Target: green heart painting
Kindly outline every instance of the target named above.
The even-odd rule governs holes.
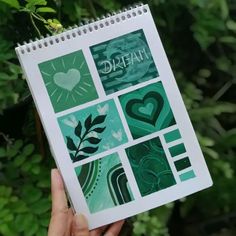
[[[144,136],[171,126],[175,124],[175,120],[168,100],[165,91],[161,82],[157,82],[159,83],[152,84],[142,88],[123,95],[119,97],[121,105],[125,115],[132,135],[134,139]]]
[[[129,184],[123,168],[117,153],[115,153],[110,155],[75,168],[77,176],[91,213],[94,213],[105,209],[124,204],[133,200],[133,196],[130,190]]]
[[[138,30],[113,39],[90,47],[91,52],[92,54],[106,94],[110,94],[123,89],[142,82],[158,77],[159,75],[157,70],[147,41],[143,30]]]
[[[127,155],[137,183],[142,196],[145,196],[161,190],[167,188],[176,184],[176,182],[171,170],[163,148],[159,138],[157,137],[152,139],[128,148],[126,150]]]
[[[53,107],[55,112],[59,112],[93,100],[97,99],[98,97],[89,69],[83,54],[82,50],[74,52],[39,64],[39,68],[49,96]]]

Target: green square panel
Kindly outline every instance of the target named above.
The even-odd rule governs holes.
[[[89,69],[84,56],[82,50],[80,50],[75,52],[61,56],[45,62],[39,64],[39,68],[45,85],[53,107],[55,112],[59,112],[85,103],[94,100],[98,97]]]
[[[128,141],[124,128],[114,101],[115,100],[111,99],[106,101],[99,103],[78,111],[73,112],[58,118],[58,122],[66,145],[72,162],[76,162],[90,157],[121,145]]]
[[[91,213],[95,213],[113,207],[124,204],[133,200],[133,196],[130,189],[128,181],[121,163],[118,155],[119,154],[115,153],[110,155],[83,165],[75,168],[76,173],[88,206]]]
[[[95,63],[106,94],[110,94],[123,89],[154,78],[158,77],[159,75],[152,57],[152,55],[145,36],[143,30],[139,30],[121,36],[108,41],[106,41],[91,47],[90,48]]]
[[[173,113],[163,86],[161,82],[158,82],[120,96],[119,99],[124,113],[133,138],[136,139],[152,133],[166,128],[176,124]]]
[[[128,148],[126,150],[127,155],[132,169],[139,189],[142,196],[145,196],[161,190],[167,188],[176,184],[176,182],[166,156],[159,138],[155,138]]]
[[[175,166],[178,172],[179,171],[180,171],[187,168],[191,166],[191,165],[190,161],[188,157],[184,158],[174,162]]]
[[[189,171],[180,175],[180,180],[183,182],[196,177],[196,176],[193,170]]]
[[[174,157],[181,154],[186,152],[186,151],[185,147],[183,143],[176,145],[169,148],[170,153],[172,157]]]
[[[165,140],[167,143],[172,142],[181,138],[181,137],[180,133],[178,129],[177,129],[175,130],[174,130],[165,134],[164,135]]]

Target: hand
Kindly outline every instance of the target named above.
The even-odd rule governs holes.
[[[53,169],[51,172],[51,181],[52,203],[52,211],[50,223],[48,232],[48,236],[99,236],[103,234],[106,236],[117,236],[122,228],[124,221],[122,220],[112,224],[109,227],[105,226],[89,231],[87,221],[85,217],[81,214],[77,215],[73,215],[72,209],[68,208],[66,196],[62,179],[61,175],[57,169]]]

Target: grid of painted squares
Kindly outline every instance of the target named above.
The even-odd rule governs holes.
[[[72,163],[77,162],[107,151],[169,127],[177,127],[168,99],[161,81],[152,83],[141,88],[132,90],[132,86],[158,77],[159,75],[146,39],[143,30],[139,30],[114,39],[92,46],[90,50],[106,95],[113,94],[113,98],[105,101],[99,102],[100,91],[97,91],[82,50],[77,51],[39,64],[39,68],[50,99],[55,112],[56,113],[78,106],[79,110],[59,117],[58,121]],[[179,177],[182,182],[195,177],[183,143],[175,144],[177,140],[181,140],[181,135],[177,128],[163,135],[169,150],[164,149],[159,137],[152,138],[146,141],[139,142],[135,145],[128,145],[125,151],[138,186],[140,193],[143,197],[176,184],[176,180],[166,157],[166,151],[172,156],[176,170],[180,172]],[[134,198],[118,153],[113,153],[74,168],[91,213],[95,213],[106,209],[132,201]],[[94,100],[95,104],[81,110],[79,105],[85,104]],[[116,91],[121,91],[126,88],[130,88],[129,92],[116,96]],[[177,158],[184,153],[186,154],[183,158]],[[131,138],[127,138],[127,132],[131,134]]]

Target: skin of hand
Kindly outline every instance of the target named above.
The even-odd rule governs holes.
[[[48,231],[48,236],[98,236],[102,235],[107,236],[118,236],[119,233],[124,223],[124,220],[119,221],[114,223],[109,226],[105,226],[89,231],[87,222],[86,218],[82,214],[74,215],[72,211],[68,206],[67,200],[64,188],[62,177],[57,169],[52,169],[51,174],[51,182],[52,204],[52,209],[51,218]]]

